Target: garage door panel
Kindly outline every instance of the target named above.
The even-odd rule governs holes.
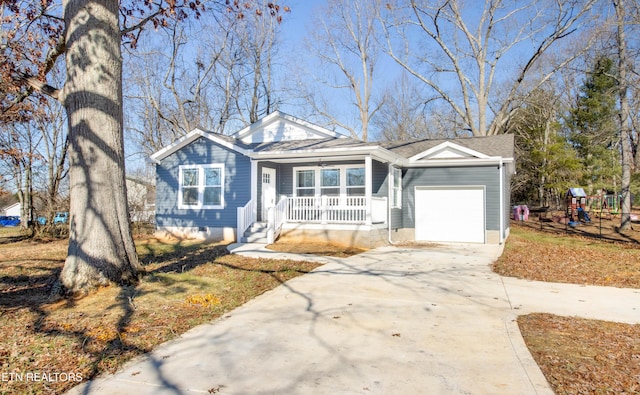
[[[477,186],[475,187],[417,187],[415,191],[416,206],[415,211],[415,238],[419,241],[468,242],[485,243],[485,216],[484,187]]]

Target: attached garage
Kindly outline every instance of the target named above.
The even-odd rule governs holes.
[[[485,186],[416,186],[415,191],[415,239],[419,241],[485,243]]]

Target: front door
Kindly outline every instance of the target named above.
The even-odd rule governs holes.
[[[262,221],[267,221],[267,214],[268,208],[274,207],[276,203],[276,171],[275,169],[263,167],[261,176],[262,184],[262,197],[261,204],[262,208],[261,213],[261,217]]]

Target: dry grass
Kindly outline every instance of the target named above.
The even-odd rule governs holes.
[[[531,314],[519,317],[518,324],[528,347],[556,394],[640,394],[640,325],[634,325],[543,314]],[[574,232],[567,234],[553,229],[542,232],[523,226],[515,226],[506,244],[504,254],[494,265],[494,270],[503,275],[534,280],[635,288],[640,288],[640,250],[635,242],[628,243],[612,242],[613,236],[604,241],[579,235]]]
[[[280,240],[275,243],[267,246],[267,248],[275,251],[299,254],[309,254],[326,256],[339,257],[341,258],[356,255],[366,251],[366,249],[357,247],[349,246],[333,243],[327,243],[311,241],[294,241]]]
[[[167,243],[152,239],[138,241],[138,251],[149,272],[137,286],[128,288],[107,287],[86,298],[48,303],[49,290],[61,270],[66,252],[66,241],[37,243],[17,237],[12,243],[0,243],[0,372],[6,375],[0,383],[0,393],[61,393],[78,383],[68,380],[48,381],[5,380],[9,374],[44,373],[73,373],[86,380],[102,372],[113,372],[126,361],[137,355],[148,352],[157,345],[175,337],[195,326],[215,318],[291,278],[310,271],[318,265],[313,263],[245,258],[226,254],[226,246],[188,243]],[[0,236],[15,237],[6,233]]]

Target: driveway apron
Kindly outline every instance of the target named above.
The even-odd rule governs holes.
[[[425,248],[404,248],[384,247],[345,259],[321,258],[327,263],[309,274],[291,280],[232,311],[212,323],[197,327],[175,340],[162,345],[148,355],[134,360],[114,375],[103,376],[73,389],[70,394],[176,394],[199,393],[242,394],[552,394],[551,390],[527,350],[517,328],[513,306],[501,277],[491,272],[489,265],[501,252],[500,246],[480,245],[450,245]],[[268,254],[263,250],[245,249],[244,254]],[[524,306],[529,302],[522,299],[518,304]]]

